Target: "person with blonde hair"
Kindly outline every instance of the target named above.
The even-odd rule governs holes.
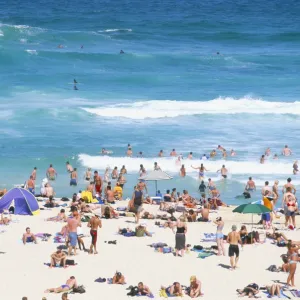
[[[181,254],[181,257],[183,257],[186,246],[186,235],[185,237],[187,230],[186,220],[185,216],[182,215],[178,220],[174,226],[173,229],[173,231],[175,234],[174,230],[176,226],[175,243],[176,256],[178,256],[180,251]]]

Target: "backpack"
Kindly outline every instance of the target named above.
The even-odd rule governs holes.
[[[126,294],[129,296],[133,296],[131,297],[138,295],[138,287],[132,287],[129,293]]]
[[[76,287],[78,288],[73,288],[73,293],[78,293],[82,294],[86,292],[84,286],[82,285],[80,286]]]

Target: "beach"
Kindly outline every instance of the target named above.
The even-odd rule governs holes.
[[[142,220],[147,226],[148,231],[153,233],[153,237],[125,237],[117,234],[118,228],[135,228],[134,218],[125,217],[117,219],[103,220],[103,226],[98,233],[98,255],[90,255],[78,250],[79,255],[71,257],[78,265],[70,266],[66,269],[60,268],[51,269],[43,263],[50,263],[50,255],[55,251],[58,244],[53,243],[53,236],[47,241],[38,240],[38,244],[21,244],[21,238],[26,226],[30,226],[32,233],[49,233],[53,235],[62,229],[62,222],[45,222],[45,218],[57,215],[59,208],[50,210],[42,210],[38,216],[13,216],[14,223],[6,227],[1,226],[1,230],[6,230],[1,235],[1,251],[6,253],[0,255],[1,270],[5,277],[5,288],[2,293],[2,297],[12,299],[21,299],[24,295],[31,299],[42,299],[43,295],[49,299],[60,299],[60,295],[54,294],[43,294],[47,288],[56,287],[64,283],[71,276],[75,276],[79,284],[85,285],[86,294],[70,294],[69,299],[120,299],[128,299],[126,288],[130,285],[135,285],[141,281],[149,287],[153,293],[155,298],[159,298],[159,291],[161,286],[167,286],[177,281],[184,285],[189,285],[189,278],[194,274],[202,283],[203,299],[238,299],[236,289],[241,289],[254,282],[260,286],[272,284],[272,280],[286,281],[287,273],[273,273],[266,270],[270,265],[274,264],[278,266],[282,264],[280,255],[286,253],[286,247],[277,247],[268,240],[264,243],[260,244],[245,245],[240,254],[239,268],[233,271],[225,268],[230,265],[228,256],[211,256],[204,259],[197,258],[197,253],[191,252],[182,257],[175,257],[171,254],[165,254],[154,251],[149,245],[153,243],[163,242],[174,248],[175,242],[175,236],[171,229],[160,228],[154,225],[154,220]],[[201,245],[206,246],[215,245],[215,242],[201,242],[204,233],[216,233],[216,227],[212,222],[206,223],[188,223],[187,242],[192,245]],[[225,223],[224,234],[230,233],[232,224],[238,225],[245,224],[250,232],[251,215],[232,213],[233,207],[221,209],[216,213],[211,213],[210,219],[215,220],[217,216],[222,216]],[[111,278],[118,271],[123,273],[127,284],[123,286],[94,282],[98,277]],[[90,242],[89,230],[83,222],[83,232],[89,236],[84,238],[85,246],[89,248]],[[299,240],[299,231],[283,231],[290,238]],[[145,210],[155,212],[158,207],[153,205],[145,205]],[[283,228],[283,218],[276,220],[274,227]],[[296,287],[300,284],[299,270],[296,274]],[[104,243],[112,240],[117,240],[117,245]],[[259,221],[259,216],[254,216],[254,224]],[[124,206],[123,200],[117,206]],[[226,253],[229,245],[225,245]],[[255,229],[262,226],[254,225]],[[262,298],[267,297],[261,292]],[[263,232],[262,228],[257,231]]]

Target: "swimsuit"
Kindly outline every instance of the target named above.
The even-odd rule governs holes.
[[[292,253],[294,254],[291,254],[290,258],[291,258],[295,256],[299,257],[298,256],[298,254],[296,253]],[[297,263],[299,261],[295,261],[291,260],[290,259],[289,264]]]
[[[76,247],[77,241],[77,232],[69,232],[69,240],[72,247]]]
[[[28,191],[34,195],[35,193],[35,192],[34,188],[28,188]]]
[[[236,257],[239,257],[239,249],[238,245],[234,245],[230,244],[229,249],[229,257],[235,256],[234,255],[235,253]]]
[[[90,233],[92,237],[92,245],[96,246],[97,238],[97,230],[92,230],[91,228]]]
[[[70,186],[77,186],[77,180],[74,178],[70,180]]]
[[[67,288],[70,289],[69,285],[65,284],[63,285],[61,285],[62,290],[63,289]]]
[[[26,242],[29,243],[33,242],[33,238],[31,236],[26,238]]]

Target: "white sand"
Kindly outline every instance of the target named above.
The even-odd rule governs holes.
[[[175,245],[175,236],[171,230],[159,228],[154,225],[154,221],[141,221],[148,224],[148,230],[154,233],[153,237],[124,237],[116,234],[118,227],[129,227],[134,229],[135,225],[126,221],[134,221],[134,218],[121,218],[117,220],[102,220],[103,228],[98,231],[98,255],[89,255],[81,250],[75,260],[79,265],[65,269],[60,268],[49,269],[43,262],[50,262],[49,258],[59,244],[54,244],[51,237],[48,242],[39,241],[37,245],[23,245],[20,240],[28,225],[33,233],[44,232],[54,234],[62,228],[63,223],[45,222],[45,218],[56,215],[59,209],[41,211],[40,216],[12,216],[20,221],[7,226],[1,226],[0,230],[7,230],[0,234],[1,245],[0,250],[7,253],[0,255],[2,289],[1,290],[1,299],[20,299],[25,295],[30,300],[38,300],[45,296],[49,299],[61,299],[61,294],[44,294],[46,288],[57,287],[65,283],[70,276],[74,275],[80,284],[84,285],[86,289],[86,294],[71,294],[68,299],[86,299],[90,300],[107,299],[128,299],[126,287],[130,285],[135,285],[140,281],[149,286],[155,297],[159,299],[159,290],[161,285],[167,286],[175,281],[188,286],[190,275],[196,275],[202,282],[204,295],[203,299],[237,299],[236,288],[242,288],[252,282],[262,285],[270,284],[274,280],[286,281],[288,275],[284,273],[274,273],[264,270],[272,264],[282,265],[280,255],[286,252],[286,248],[280,248],[267,242],[259,245],[248,245],[241,251],[239,269],[232,271],[222,268],[219,264],[230,265],[228,256],[224,257],[212,256],[205,259],[199,259],[194,251],[182,258],[167,254],[158,253],[146,245],[157,242],[164,242],[171,246]],[[201,243],[202,232],[216,232],[216,226],[211,223],[188,223],[187,243],[209,246],[215,243]],[[224,234],[229,233],[232,224],[240,225],[242,221],[250,223],[251,215],[232,214],[232,208],[221,208],[219,212],[211,215],[212,220],[221,215],[225,221]],[[95,283],[94,280],[99,277],[112,277],[117,270],[123,273],[128,284],[124,286],[110,285],[106,283]],[[300,240],[300,231],[284,231],[289,238]],[[299,266],[296,275],[296,286],[300,288]],[[110,245],[103,242],[110,240],[117,240],[117,245]],[[89,234],[87,223],[83,223],[84,233]],[[90,237],[84,239],[86,247],[90,247]],[[146,210],[156,211],[158,207],[152,206]],[[276,226],[281,227],[283,222],[281,218]],[[119,205],[126,206],[123,200]],[[249,232],[252,226],[247,225]],[[260,219],[256,215],[255,222]],[[263,293],[261,298],[267,298]],[[225,245],[226,251],[229,245]],[[297,216],[298,224],[300,220]]]

